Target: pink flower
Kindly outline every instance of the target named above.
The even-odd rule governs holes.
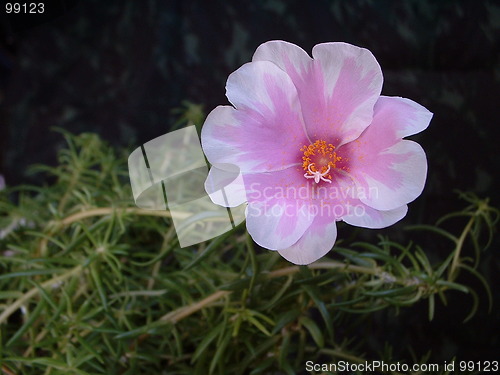
[[[352,225],[370,228],[382,228],[394,224],[406,215],[407,205],[421,194],[426,180],[427,162],[425,153],[417,143],[402,138],[423,131],[428,125],[433,115],[426,108],[406,98],[380,96],[383,79],[380,67],[371,51],[344,43],[322,43],[313,47],[312,58],[300,47],[284,41],[270,41],[258,46],[251,62],[244,65],[229,76],[226,87],[226,95],[233,106],[219,106],[210,113],[202,129],[202,146],[210,163],[217,166],[228,164],[238,166],[245,184],[229,188],[231,192],[244,190],[245,194],[234,194],[228,199],[213,202],[232,207],[246,202],[247,229],[256,243],[271,250],[277,250],[284,258],[296,264],[308,264],[320,258],[332,249],[337,236],[336,222],[341,220]],[[211,168],[206,187],[216,178],[217,168]]]

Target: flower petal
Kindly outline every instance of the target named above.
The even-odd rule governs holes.
[[[285,169],[294,164],[300,162],[300,148],[309,142],[306,136],[300,105],[295,87],[287,74],[270,62],[261,61],[246,64],[230,75],[227,82],[227,96],[236,109],[227,106],[215,108],[208,116],[202,129],[202,146],[210,163],[227,163],[237,165],[243,173],[248,172],[265,172]]]
[[[213,165],[208,174],[205,184],[205,189],[213,203],[225,207],[236,207],[247,202],[245,186],[243,178],[239,170],[236,166],[228,165]]]
[[[369,50],[345,43],[323,43],[315,46],[312,52],[318,73],[320,72],[323,81],[319,80],[323,89],[323,107],[318,109],[323,113],[319,120],[313,111],[309,116],[304,115],[309,135],[317,134],[317,138],[326,138],[333,135],[340,138],[339,146],[357,138],[370,123],[372,119],[374,105],[379,97],[382,88],[383,78],[380,66],[374,56]],[[311,117],[315,121],[310,121]]]
[[[253,57],[253,61],[270,61],[286,71],[297,88],[301,104],[308,135],[311,140],[322,139],[327,140],[336,146],[344,144],[358,137],[370,123],[372,119],[373,107],[381,92],[383,78],[380,66],[370,51],[345,43],[325,43],[316,45],[313,49],[314,61],[299,47],[293,44],[281,41],[270,41],[259,46]]]
[[[379,210],[391,210],[402,206],[416,199],[421,193],[425,184],[427,169],[427,161],[425,153],[420,145],[412,141],[403,140],[393,146],[385,149],[371,149],[370,155],[351,156],[351,173],[357,185],[367,193],[360,200],[369,206]]]
[[[355,226],[373,229],[378,229],[390,226],[402,219],[406,214],[408,210],[407,205],[391,210],[386,211],[376,210],[359,202],[356,204],[351,206],[349,214],[344,216],[343,220],[347,223]]]
[[[278,172],[243,175],[249,205],[246,214],[248,231],[256,243],[268,249],[275,250],[286,248],[298,241],[298,240],[310,226],[314,218],[309,211],[308,201],[299,198],[296,194],[304,183],[303,179],[299,179],[300,173],[298,168],[294,167]]]
[[[253,56],[252,61],[270,61],[286,72],[291,78],[296,87],[301,90],[305,88],[305,84],[304,80],[312,66],[313,59],[300,47],[292,43],[279,40],[264,42],[257,48]]]
[[[417,143],[407,140],[400,140],[402,135],[412,133],[427,126],[431,116],[429,112],[422,107],[410,101],[391,98],[384,98],[376,103],[373,122],[358,139],[343,146],[339,151],[345,161],[346,168],[360,189],[364,190],[364,196],[359,199],[369,206],[378,210],[392,210],[405,205],[413,200],[421,194],[425,183],[427,171],[427,159],[424,151]]]
[[[284,258],[293,263],[299,265],[307,265],[319,259],[329,252],[333,247],[337,237],[337,233],[336,222],[329,217],[318,215],[315,218],[311,226],[301,238],[296,243],[289,247],[278,251]]]
[[[434,114],[421,105],[409,99],[400,97],[395,97],[381,96],[376,104],[376,109],[378,113],[378,117],[383,116],[383,121],[387,123],[386,125],[392,130],[391,134],[396,136],[397,138],[401,138],[413,135],[425,130],[428,126]]]

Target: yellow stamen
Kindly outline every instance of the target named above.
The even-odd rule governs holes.
[[[308,146],[304,146],[300,149],[304,154],[302,158],[303,162],[302,166],[305,171],[304,177],[309,178],[314,178],[318,184],[320,180],[324,181],[331,182],[332,176],[328,173],[335,169],[338,161],[343,159],[335,153],[335,148],[332,144],[328,144],[323,140],[317,140]]]

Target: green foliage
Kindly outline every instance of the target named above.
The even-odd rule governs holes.
[[[364,357],[364,338],[358,329],[375,310],[407,308],[423,300],[427,300],[430,320],[435,315],[436,296],[445,303],[447,293],[452,290],[471,295],[470,314],[464,313],[464,319],[470,319],[479,307],[478,293],[460,282],[461,272],[470,272],[489,288],[477,268],[481,253],[492,241],[493,229],[498,221],[498,211],[474,195],[462,193],[469,206],[457,213],[448,215],[434,226],[410,227],[450,241],[448,256],[438,261],[430,261],[427,249],[413,243],[402,244],[381,236],[377,243],[346,241],[335,248],[333,258],[326,258],[307,267],[293,266],[274,252],[257,250],[243,226],[208,243],[180,249],[168,212],[142,210],[133,205],[126,165],[126,153],[111,149],[94,134],[65,135],[69,147],[59,152],[59,165],[55,167],[39,166],[34,169],[48,173],[57,179],[50,187],[19,186],[0,192],[0,301],[0,368],[4,374],[204,374],[292,374],[305,370],[305,361],[330,362],[345,360],[356,363],[377,359]],[[452,233],[444,228],[448,220],[465,220],[459,233]],[[388,361],[398,361],[387,347],[380,356]]]

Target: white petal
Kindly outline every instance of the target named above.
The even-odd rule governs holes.
[[[211,164],[224,163],[237,165],[244,172],[267,172],[285,169],[301,161],[297,154],[301,147],[309,143],[305,130],[300,105],[295,87],[286,73],[270,62],[261,61],[246,64],[229,76],[227,84],[227,98],[238,108],[226,107],[218,107],[209,114],[202,129],[202,145],[206,155]]]
[[[285,249],[278,251],[284,258],[293,263],[299,265],[307,265],[319,259],[328,253],[333,247],[337,237],[337,231],[336,222],[333,220],[327,223],[323,222],[328,218],[317,216],[309,229],[295,244]]]
[[[406,214],[408,210],[407,205],[388,211],[383,211],[374,209],[359,202],[357,205],[352,206],[348,215],[343,216],[342,220],[351,225],[372,229],[378,229],[390,226],[402,219]]]
[[[243,178],[238,168],[233,165],[213,165],[209,172],[208,176],[205,182],[205,189],[213,203],[226,207],[235,207],[247,202],[246,191]]]

